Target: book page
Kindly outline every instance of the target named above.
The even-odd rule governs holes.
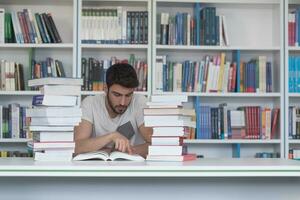
[[[103,151],[93,151],[95,152],[91,152],[80,154],[74,157],[73,160],[77,161],[84,160],[107,160],[109,158],[109,154],[107,152]]]
[[[144,161],[145,159],[141,156],[137,154],[130,155],[130,154],[117,151],[115,151],[111,153],[110,156],[110,160],[114,161],[115,160],[123,160],[138,161]]]

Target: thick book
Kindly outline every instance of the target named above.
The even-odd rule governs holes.
[[[187,154],[185,155],[148,155],[146,159],[148,161],[164,161],[168,162],[171,161],[189,161],[196,160],[197,157],[196,154]]]
[[[76,106],[77,101],[77,97],[75,96],[63,96],[45,95],[34,95],[32,101],[32,105],[37,106]]]
[[[80,117],[82,116],[82,112],[81,108],[71,107],[36,107],[34,108],[26,108],[26,117],[66,117]]]
[[[73,159],[74,161],[93,160],[99,160],[108,161],[121,160],[138,161],[142,161],[146,160],[141,156],[136,154],[129,154],[117,151],[116,151],[109,153],[105,151],[99,150],[101,151],[90,152],[76,155]]]
[[[45,78],[42,78],[29,80],[28,82],[28,86],[31,87],[46,85],[83,85],[83,79],[77,78],[65,78],[59,77],[53,78],[55,77],[49,77]]]
[[[174,108],[173,108],[145,108],[144,111],[144,115],[180,115],[191,116],[195,116],[195,110],[193,109]]]
[[[45,85],[40,88],[41,93],[47,95],[62,95],[69,96],[80,95],[81,93],[81,86],[77,85]]]

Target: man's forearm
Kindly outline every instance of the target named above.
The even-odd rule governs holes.
[[[101,149],[113,141],[113,134],[115,133],[111,133],[93,138],[84,139],[75,141],[76,144],[75,149],[75,154],[77,154],[94,151]]]
[[[144,157],[145,159],[148,154],[148,145],[149,147],[150,143],[145,143],[143,144],[137,145],[133,147],[134,151],[133,149],[133,153],[138,154]]]

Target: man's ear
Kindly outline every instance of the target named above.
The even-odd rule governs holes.
[[[105,93],[108,94],[108,90],[107,85],[108,84],[104,83],[103,88]]]

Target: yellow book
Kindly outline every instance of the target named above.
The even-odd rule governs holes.
[[[218,92],[222,92],[223,84],[224,73],[225,57],[225,53],[221,53],[220,64],[220,71],[218,79]]]

